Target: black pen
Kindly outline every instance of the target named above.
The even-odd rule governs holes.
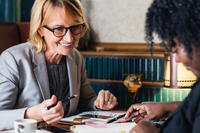
[[[111,119],[108,121],[107,122],[107,123],[111,123],[118,120],[119,119],[125,116],[125,114],[121,114],[123,115],[120,115]]]
[[[62,102],[64,102],[72,99],[77,97],[78,95],[75,94],[75,95],[70,96],[62,100]],[[51,105],[47,107],[48,110],[53,107],[56,106],[59,100],[58,99],[56,103]]]

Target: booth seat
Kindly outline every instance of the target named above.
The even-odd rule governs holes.
[[[28,22],[11,23],[5,22],[0,22],[0,53],[6,49],[14,45],[25,42],[27,41],[29,34],[29,27],[30,27]]]

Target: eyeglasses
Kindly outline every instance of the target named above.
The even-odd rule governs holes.
[[[53,32],[53,34],[57,37],[61,37],[65,36],[68,30],[70,30],[71,33],[76,36],[76,35],[80,35],[84,29],[85,25],[84,23],[82,24],[75,25],[68,27],[66,27],[62,26],[54,28],[50,28],[46,25],[42,26],[45,28],[52,32]]]

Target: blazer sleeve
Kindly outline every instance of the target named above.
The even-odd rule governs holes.
[[[80,94],[79,105],[79,109],[82,113],[82,111],[97,110],[96,109],[94,105],[94,101],[96,100],[97,96],[94,90],[91,86],[87,77],[86,70],[86,66],[83,58],[80,54],[80,64],[81,70],[80,68],[81,72],[81,81]]]
[[[9,51],[5,51],[7,52],[3,52],[0,56],[0,98],[0,119],[1,117],[0,124],[0,130],[9,129],[13,128],[13,124],[14,120],[24,118],[24,115],[26,108],[16,109],[15,105],[16,105],[17,98],[19,91],[18,85],[19,81],[19,78],[18,67],[14,57],[14,55],[10,54]]]

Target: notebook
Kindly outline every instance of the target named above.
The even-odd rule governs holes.
[[[75,121],[73,120],[77,118],[81,118],[84,120],[81,122],[85,123],[83,122],[93,120],[98,121],[104,123],[110,123],[114,122],[118,119],[123,117],[125,114],[125,112],[121,112],[109,111],[89,111],[87,112],[83,112],[77,115],[69,117],[64,118],[60,121],[67,122],[72,122]]]

